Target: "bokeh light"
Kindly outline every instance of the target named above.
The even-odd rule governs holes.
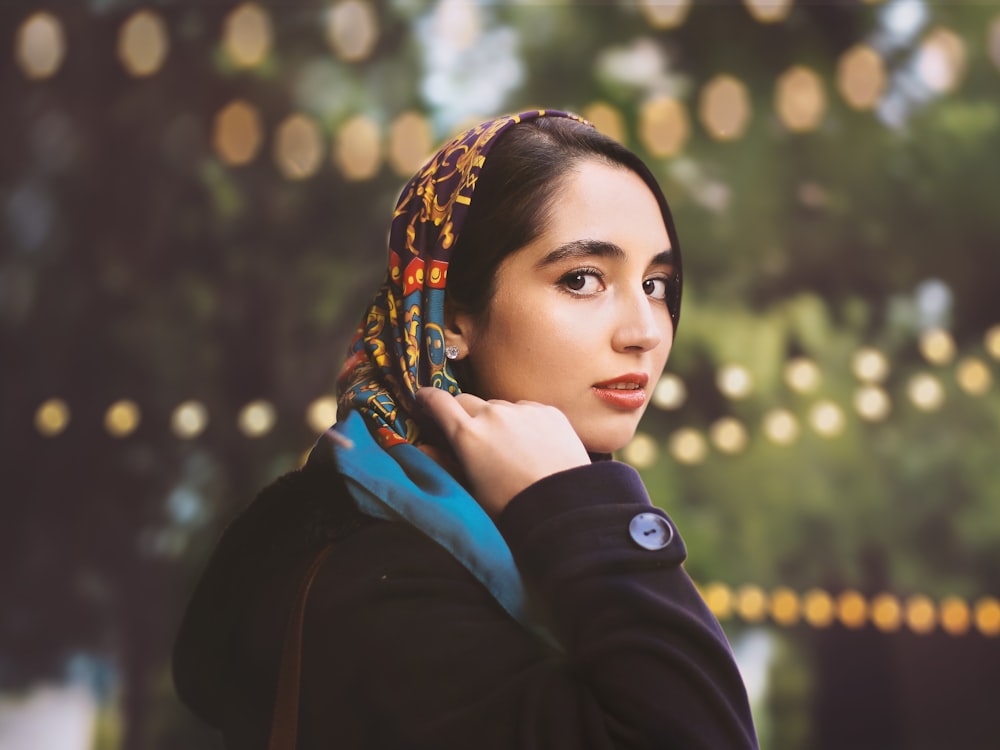
[[[732,76],[723,74],[715,77],[707,83],[701,92],[699,100],[699,119],[711,137],[723,141],[735,140],[742,136],[749,122],[751,113],[750,99],[745,84]]]
[[[455,51],[465,50],[471,47],[479,37],[482,30],[482,20],[478,3],[473,3],[466,0],[439,0],[433,13],[432,35],[436,44],[441,44]]]
[[[920,373],[913,376],[907,384],[907,392],[910,399],[917,408],[924,411],[935,411],[943,404],[945,396],[944,388],[939,380],[931,374]]]
[[[793,0],[744,0],[747,9],[753,18],[759,22],[764,23],[775,23],[786,19],[790,11],[793,4]]]
[[[762,621],[767,613],[767,598],[763,590],[755,585],[749,584],[740,587],[736,593],[735,609],[738,615],[747,622],[754,623]]]
[[[718,582],[714,582],[705,586],[700,592],[708,607],[717,618],[721,620],[727,619],[732,616],[733,606],[733,597],[731,589],[724,584]]]
[[[956,380],[963,391],[973,396],[980,396],[988,392],[992,385],[992,375],[990,370],[982,360],[972,357],[967,357],[960,360],[956,368]]]
[[[943,599],[940,604],[940,623],[943,630],[949,634],[955,636],[965,635],[970,629],[972,618],[968,604],[962,598],[951,596]]]
[[[344,0],[335,4],[328,12],[326,20],[326,39],[333,52],[342,60],[349,62],[362,61],[370,56],[377,42],[379,33],[378,18],[371,4],[362,0]]]
[[[784,368],[784,381],[790,389],[798,393],[806,394],[814,392],[819,386],[822,378],[820,369],[814,361],[805,357],[797,357],[788,361]]]
[[[989,637],[993,637],[1000,636],[1000,602],[995,597],[987,596],[979,599],[976,603],[974,609],[974,619],[977,630],[983,635]]]
[[[908,627],[917,634],[926,634],[933,630],[936,624],[937,615],[934,603],[929,597],[917,594],[907,598],[904,607],[904,619]]]
[[[105,428],[112,437],[121,438],[130,435],[138,426],[140,422],[140,411],[138,406],[133,400],[123,399],[112,404],[106,411],[104,421]]]
[[[746,448],[748,441],[748,433],[743,423],[732,417],[722,417],[714,422],[709,428],[709,436],[712,443],[719,452],[729,455],[737,454]]]
[[[259,152],[263,140],[261,118],[256,108],[243,100],[236,100],[224,107],[215,117],[213,129],[213,146],[221,161],[230,166],[239,166],[251,162]]]
[[[208,425],[208,412],[204,404],[196,400],[188,400],[178,405],[174,410],[171,416],[171,426],[174,433],[182,439],[191,439],[201,434]]]
[[[419,112],[409,111],[399,115],[390,127],[389,140],[389,162],[398,175],[409,177],[421,167],[430,154],[433,147],[431,126]]]
[[[836,84],[839,92],[850,107],[859,110],[870,110],[879,102],[885,89],[886,81],[885,67],[881,56],[872,48],[863,44],[858,44],[846,51],[838,61],[836,76]]]
[[[995,66],[1000,70],[1000,15],[998,15],[989,26],[987,43],[989,55]]]
[[[622,451],[622,460],[638,469],[648,468],[655,463],[658,455],[658,448],[655,439],[647,433],[637,432],[631,440]]]
[[[70,418],[70,409],[64,400],[57,398],[51,398],[42,403],[36,410],[34,420],[35,427],[38,433],[46,437],[53,437],[63,432],[69,424]]]
[[[848,590],[841,593],[836,600],[837,618],[846,628],[857,629],[865,625],[868,615],[868,605],[864,597],[858,592],[854,590]]]
[[[239,428],[247,437],[256,438],[264,436],[273,428],[276,421],[276,413],[274,407],[270,402],[263,400],[256,400],[248,403],[238,412],[237,423]]]
[[[967,53],[964,42],[958,34],[944,27],[937,27],[927,35],[916,56],[916,72],[925,85],[933,91],[939,93],[948,93],[958,86],[965,74]]]
[[[654,156],[664,158],[674,156],[681,152],[690,134],[690,125],[685,106],[677,100],[669,97],[659,96],[646,101],[640,106],[638,132],[640,142]]]
[[[888,593],[881,593],[873,598],[870,607],[870,618],[874,625],[883,632],[893,632],[899,630],[902,624],[902,608],[897,597]]]
[[[626,141],[624,118],[619,110],[606,102],[598,101],[585,106],[582,113],[583,117],[592,123],[598,131],[621,143]]]
[[[224,22],[223,45],[229,58],[237,67],[252,68],[264,61],[270,51],[272,42],[272,27],[270,17],[266,10],[259,5],[251,2],[238,6],[228,14]]]
[[[305,179],[315,174],[323,159],[324,149],[322,133],[318,124],[311,118],[303,114],[293,114],[286,118],[279,126],[276,132],[274,148],[275,161],[284,177],[293,180]]]
[[[731,399],[738,400],[748,397],[753,389],[753,378],[750,372],[745,366],[737,364],[729,364],[720,368],[716,380],[717,386],[722,394]]]
[[[853,373],[861,382],[875,384],[884,382],[889,373],[889,362],[886,356],[879,350],[870,347],[866,347],[859,350],[853,355],[851,365]]]
[[[52,13],[40,12],[30,16],[22,22],[18,29],[15,40],[15,60],[25,76],[30,79],[37,80],[50,77],[60,70],[66,51],[65,36],[61,22]]]
[[[824,628],[830,625],[833,621],[836,613],[833,598],[826,592],[819,589],[811,589],[804,594],[802,601],[802,609],[803,619],[810,625],[816,628]]]
[[[306,421],[311,430],[316,433],[320,433],[324,432],[337,422],[337,401],[335,397],[331,396],[324,396],[316,399],[308,405],[306,416]]]
[[[809,421],[815,431],[823,437],[835,437],[843,432],[845,425],[845,417],[841,408],[831,400],[823,400],[813,405],[809,413]]]
[[[795,441],[799,435],[800,427],[797,419],[794,414],[784,409],[774,409],[765,414],[763,421],[763,428],[765,436],[774,443],[780,445],[788,445]]]
[[[687,465],[695,465],[704,461],[708,452],[706,440],[702,434],[693,428],[681,428],[671,435],[669,441],[669,451],[677,462]]]
[[[919,347],[922,354],[929,363],[937,365],[943,365],[949,363],[954,358],[956,351],[956,346],[953,338],[948,331],[938,328],[933,328],[922,333],[919,340]]]
[[[351,118],[343,124],[339,131],[333,151],[335,162],[346,178],[353,180],[371,179],[378,171],[382,160],[382,149],[380,132],[377,123],[370,118],[360,115]]]
[[[672,29],[681,26],[687,18],[691,5],[691,0],[639,0],[639,6],[642,14],[651,27],[658,29]]]
[[[796,593],[787,587],[778,587],[772,593],[770,599],[770,613],[773,620],[778,624],[784,626],[792,626],[799,621],[801,613],[801,604]]]
[[[161,16],[153,11],[143,10],[135,13],[122,25],[118,39],[118,57],[126,71],[134,77],[143,77],[152,75],[159,71],[166,59],[169,48],[169,40],[166,26]]]
[[[1000,360],[1000,325],[994,325],[984,334],[984,347],[990,357],[996,360]]]
[[[654,389],[651,400],[653,405],[664,410],[675,410],[682,406],[687,396],[687,391],[683,381],[677,376],[673,374],[664,374],[657,383]]]
[[[791,68],[781,75],[777,81],[775,93],[775,108],[782,122],[788,130],[798,133],[811,131],[817,128],[826,110],[826,97],[822,81],[814,71],[804,66],[799,65]]]
[[[858,388],[854,395],[854,408],[862,419],[869,422],[876,422],[884,420],[889,414],[891,410],[891,401],[889,396],[882,388],[872,385],[866,385]]]

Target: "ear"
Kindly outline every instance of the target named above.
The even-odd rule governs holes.
[[[476,327],[475,316],[468,312],[460,309],[449,301],[446,300],[445,306],[444,337],[446,347],[455,347],[458,352],[457,360],[462,360],[468,356],[472,348]]]

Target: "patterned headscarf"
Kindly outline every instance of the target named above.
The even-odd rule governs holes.
[[[417,440],[418,428],[411,415],[414,394],[419,386],[434,386],[457,394],[460,388],[444,354],[445,288],[450,252],[457,240],[487,154],[500,134],[518,123],[542,117],[568,117],[582,121],[574,115],[551,110],[539,110],[498,118],[470,129],[442,147],[407,184],[395,208],[390,233],[387,277],[367,311],[352,342],[337,385],[340,414],[352,409],[361,413],[382,448]]]

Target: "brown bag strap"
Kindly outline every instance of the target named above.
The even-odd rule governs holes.
[[[301,679],[302,639],[305,612],[309,591],[322,564],[335,545],[330,541],[314,558],[300,583],[287,620],[277,683],[275,703],[268,750],[296,750]]]

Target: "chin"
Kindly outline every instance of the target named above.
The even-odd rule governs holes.
[[[596,454],[609,454],[614,453],[624,448],[631,441],[636,431],[633,429],[624,434],[618,433],[613,430],[611,435],[606,431],[598,437],[594,435],[588,439],[581,436],[581,440],[589,453]]]

